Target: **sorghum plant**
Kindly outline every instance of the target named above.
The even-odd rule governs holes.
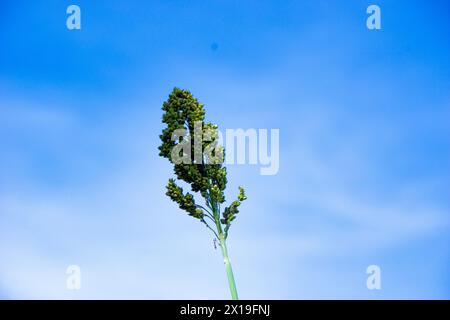
[[[166,125],[160,137],[162,143],[159,147],[160,156],[167,158],[174,166],[174,173],[178,179],[190,185],[191,193],[185,193],[174,179],[170,179],[167,185],[167,195],[191,216],[197,219],[202,223],[213,233],[221,248],[232,299],[238,299],[237,291],[232,269],[227,250],[226,242],[231,224],[239,211],[238,208],[243,200],[247,199],[243,188],[239,186],[239,192],[236,200],[222,210],[221,209],[225,202],[224,192],[227,182],[227,171],[223,165],[224,153],[224,148],[218,144],[218,126],[205,121],[205,112],[203,104],[199,103],[189,91],[174,88],[167,101],[165,101],[162,108],[164,112],[162,120]]]

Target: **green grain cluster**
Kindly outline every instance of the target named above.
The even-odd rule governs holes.
[[[161,143],[159,147],[159,154],[173,163],[175,176],[179,179],[189,184],[193,193],[198,193],[204,199],[204,206],[196,203],[192,193],[184,193],[182,188],[178,186],[174,179],[170,179],[167,185],[167,195],[191,216],[198,219],[204,223],[207,223],[205,219],[209,212],[215,223],[216,217],[223,226],[225,237],[227,237],[231,222],[235,219],[239,206],[246,198],[244,189],[240,186],[238,199],[232,202],[230,206],[224,208],[221,214],[220,207],[225,201],[224,191],[227,184],[227,171],[222,162],[213,161],[205,154],[201,155],[201,164],[196,158],[194,140],[201,141],[202,151],[210,144],[216,144],[215,155],[222,152],[222,159],[224,154],[224,149],[217,145],[217,126],[205,121],[205,114],[204,105],[198,102],[188,90],[174,88],[167,101],[163,103],[162,109],[164,112],[162,120],[166,126],[160,135]],[[179,143],[188,143],[192,152],[184,156],[191,157],[191,164],[172,162],[172,149]],[[201,124],[203,134],[208,133],[210,138],[206,141],[193,130],[196,122]],[[185,129],[186,135],[177,139],[173,139],[173,133],[178,129]],[[214,230],[221,234],[222,230]]]

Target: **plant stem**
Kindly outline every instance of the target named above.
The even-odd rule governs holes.
[[[231,264],[228,255],[228,253],[226,245],[226,241],[223,233],[220,233],[219,236],[220,244],[224,261],[226,271],[230,290],[231,294],[233,300],[238,300],[238,296],[235,282]]]
[[[218,235],[218,240],[219,240],[222,253],[228,281],[231,294],[232,300],[238,300],[238,296],[235,282],[231,264],[229,259],[228,252],[226,244],[226,236],[222,229],[220,221],[220,210],[218,204],[209,197],[207,200],[209,200],[210,206],[213,212],[215,224],[216,224]]]

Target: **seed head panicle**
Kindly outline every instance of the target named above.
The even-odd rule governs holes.
[[[225,202],[224,190],[227,184],[227,172],[223,162],[225,151],[223,147],[218,145],[218,126],[209,122],[205,122],[205,113],[204,106],[187,90],[174,88],[167,101],[163,102],[163,113],[162,121],[166,126],[160,135],[161,143],[159,147],[159,155],[169,160],[174,166],[174,172],[177,179],[189,184],[193,193],[199,193],[204,199],[208,208],[212,211],[211,218],[224,225],[225,235],[226,236],[231,223],[239,211],[238,207],[246,198],[243,187],[239,187],[238,200],[234,201],[220,213],[220,204]],[[174,179],[170,179],[167,188],[166,194],[184,210],[190,215],[206,223],[204,219],[207,209],[195,203],[194,195],[188,193],[184,194],[182,188],[178,186]],[[182,157],[182,162],[173,156]],[[200,155],[196,153],[200,145]],[[212,152],[202,152],[207,149]],[[180,150],[174,148],[181,146]]]

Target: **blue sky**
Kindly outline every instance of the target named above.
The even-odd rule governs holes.
[[[276,176],[261,176],[256,165],[229,166],[227,197],[231,200],[239,185],[245,185],[249,197],[230,232],[229,249],[241,298],[285,299],[344,298],[371,299],[450,298],[450,200],[450,42],[449,4],[445,1],[120,1],[3,1],[0,7],[0,298],[89,298],[226,299],[229,295],[220,252],[213,249],[211,236],[201,224],[184,214],[164,194],[164,186],[173,173],[169,163],[157,156],[163,102],[174,86],[189,89],[206,107],[208,119],[223,128],[280,128],[280,170]],[[366,7],[374,2],[381,7],[382,30],[373,31],[366,29]],[[81,266],[82,288],[77,291],[66,290],[66,268],[73,264]],[[366,266],[379,264],[382,274],[382,290],[366,289]],[[66,7],[72,3],[81,7],[82,30],[66,29]]]

